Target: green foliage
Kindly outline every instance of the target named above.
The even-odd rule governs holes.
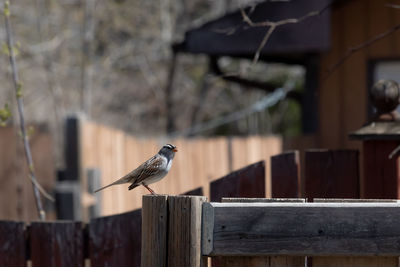
[[[23,83],[19,82],[17,84],[17,94],[16,92],[17,98],[23,97],[22,96],[22,84]]]
[[[28,138],[32,136],[35,132],[35,128],[33,126],[29,126],[27,129],[27,133],[26,133]]]
[[[0,126],[4,127],[5,125],[6,127],[6,123],[8,119],[12,116],[11,112],[7,103],[4,106],[4,108],[0,109]]]
[[[8,56],[10,55],[10,51],[8,45],[5,43],[3,43],[2,46],[2,53]],[[19,53],[20,44],[18,43],[13,47],[12,51],[13,49],[14,56],[18,56],[20,52]]]
[[[7,17],[11,16],[10,15],[9,2],[10,1],[5,1],[4,6],[3,14]]]

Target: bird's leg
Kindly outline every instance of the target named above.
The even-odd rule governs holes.
[[[149,192],[153,195],[157,195],[152,189],[145,184],[142,185],[145,187],[148,191],[149,189]]]

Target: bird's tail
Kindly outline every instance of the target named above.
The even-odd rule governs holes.
[[[114,185],[126,183],[128,182],[126,178],[124,177],[122,177],[122,178],[110,184],[100,188],[94,191],[94,193],[96,193],[104,189]]]

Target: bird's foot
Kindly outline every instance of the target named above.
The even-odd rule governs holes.
[[[142,185],[153,195],[157,195],[151,188],[144,184]]]

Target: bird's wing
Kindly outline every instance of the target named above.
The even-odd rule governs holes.
[[[156,155],[151,158],[145,162],[143,163],[137,168],[122,178],[123,179],[124,178],[130,182],[134,184],[139,184],[144,180],[147,178],[157,174],[161,169],[162,165],[166,163],[164,162],[163,158],[162,158],[157,155]]]

